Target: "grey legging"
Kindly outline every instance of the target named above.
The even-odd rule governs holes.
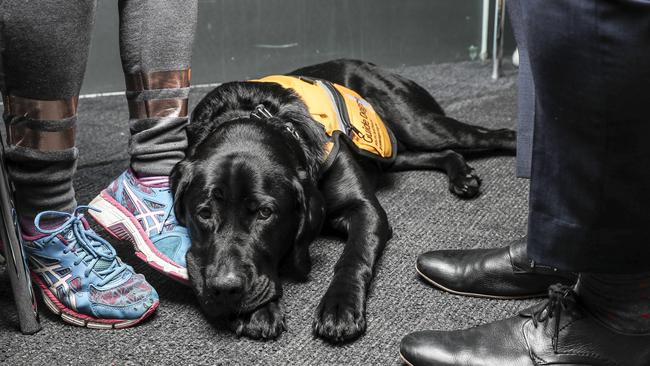
[[[28,218],[43,210],[70,210],[76,206],[72,183],[78,152],[74,145],[74,131],[77,122],[76,104],[86,66],[96,6],[96,1],[66,0],[31,1],[17,0],[0,0],[0,81],[4,102],[4,117],[7,129],[11,134],[6,154],[10,175],[16,187],[18,212]],[[130,113],[130,140],[131,168],[139,175],[168,175],[174,164],[183,158],[186,145],[187,102],[191,53],[196,21],[197,0],[123,0],[119,2],[120,20],[120,47],[122,64],[126,79]]]

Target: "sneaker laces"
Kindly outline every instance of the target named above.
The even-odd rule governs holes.
[[[560,284],[554,284],[549,287],[548,294],[548,300],[544,301],[537,305],[532,309],[532,313],[523,315],[530,315],[534,325],[537,329],[538,324],[543,323],[550,319],[554,319],[554,330],[552,338],[553,351],[557,353],[557,351],[560,327],[560,322],[563,311],[564,311],[577,305],[577,299],[572,287]]]
[[[87,229],[84,225],[82,210],[91,210],[99,212],[101,210],[88,206],[78,206],[73,213],[62,212],[58,211],[43,211],[36,216],[34,222],[35,228],[40,232],[44,234],[49,234],[43,242],[48,243],[58,235],[60,234],[68,239],[68,245],[63,251],[64,255],[73,250],[77,254],[77,258],[74,262],[74,266],[79,265],[82,261],[88,264],[83,276],[88,277],[100,261],[111,263],[106,268],[96,269],[95,273],[103,279],[97,285],[103,286],[111,281],[127,269],[127,266],[122,263],[117,256],[114,248],[105,240],[98,235],[91,229]],[[52,217],[67,218],[62,224],[57,227],[48,229],[40,226],[41,220],[44,216]],[[72,231],[72,237],[69,238],[65,235]],[[79,248],[83,250],[76,250]]]

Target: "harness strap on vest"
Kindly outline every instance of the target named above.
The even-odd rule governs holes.
[[[339,138],[344,138],[351,142],[354,149],[359,154],[373,159],[381,163],[392,163],[396,155],[396,144],[394,136],[371,105],[356,92],[346,87],[323,80],[306,77],[300,77],[283,75],[273,75],[251,81],[256,82],[271,82],[276,83],[287,89],[291,89],[300,97],[307,107],[312,118],[321,125],[330,139],[325,148],[330,155],[326,161],[326,166],[333,161],[338,151]]]

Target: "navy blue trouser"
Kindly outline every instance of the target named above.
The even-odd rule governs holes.
[[[526,175],[527,152],[530,152],[530,189],[528,243],[528,255],[537,262],[572,271],[603,273],[637,273],[650,271],[650,194],[644,191],[650,186],[650,37],[650,0],[509,0],[510,12],[524,65],[520,71],[530,87],[520,87],[520,112],[520,130],[522,123],[532,144],[520,140],[519,175]]]

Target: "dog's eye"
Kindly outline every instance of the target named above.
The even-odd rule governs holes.
[[[273,214],[273,210],[271,208],[267,207],[260,207],[258,211],[258,218],[263,220],[267,219]]]
[[[206,219],[206,220],[211,218],[212,214],[210,209],[208,208],[203,208],[199,210],[198,214],[201,218]]]

